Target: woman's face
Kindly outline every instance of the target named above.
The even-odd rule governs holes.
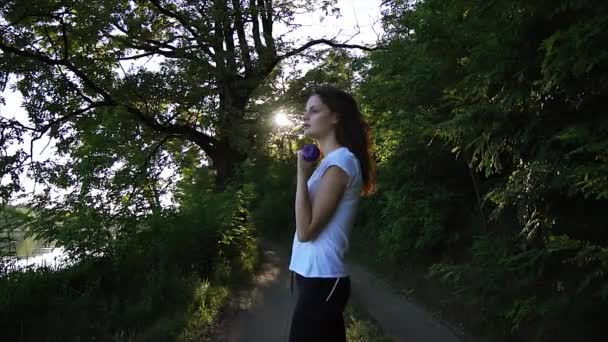
[[[335,113],[331,112],[328,106],[324,104],[318,95],[311,95],[307,101],[303,117],[304,121],[304,135],[314,139],[318,139],[327,135],[332,131],[337,123],[337,117]]]

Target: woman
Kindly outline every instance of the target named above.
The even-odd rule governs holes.
[[[298,296],[291,323],[289,341],[339,342],[346,341],[343,311],[350,296],[350,281],[349,272],[344,262],[344,256],[349,246],[349,237],[360,195],[370,195],[374,190],[375,166],[371,153],[371,141],[369,127],[364,120],[353,97],[341,90],[331,87],[322,87],[315,91],[307,101],[304,116],[304,134],[316,140],[324,157],[313,172],[313,163],[304,160],[301,150],[297,152],[297,185],[295,206],[296,224],[290,265],[292,286],[295,275],[298,292]]]

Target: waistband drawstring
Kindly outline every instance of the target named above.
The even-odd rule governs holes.
[[[329,301],[329,300],[336,288],[340,279],[341,278],[337,277],[335,282],[331,291],[327,297],[325,302]],[[292,297],[293,295],[293,287],[294,271],[290,271],[291,275],[290,284],[290,291]]]
[[[337,285],[339,280],[340,280],[339,276],[337,279],[336,277],[336,282],[335,282],[333,287],[330,293],[326,299],[326,303],[327,302],[333,293]]]

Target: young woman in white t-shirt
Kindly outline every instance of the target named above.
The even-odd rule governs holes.
[[[344,256],[349,247],[349,237],[360,197],[373,193],[375,180],[375,165],[371,153],[370,126],[365,122],[353,97],[347,93],[334,87],[325,86],[317,89],[308,99],[303,116],[304,120],[304,134],[317,142],[323,157],[316,168],[304,159],[301,150],[297,152],[297,185],[295,207],[296,224],[290,264],[292,287],[295,276],[298,292],[298,296],[291,322],[289,341],[339,342],[346,341],[343,311],[350,296],[350,282],[349,271],[344,261]]]

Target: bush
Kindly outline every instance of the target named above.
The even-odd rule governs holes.
[[[113,249],[114,253],[95,258],[89,258],[63,270],[40,269],[11,273],[0,278],[0,327],[6,340],[33,341],[111,340],[116,341],[189,340],[207,335],[227,300],[230,286],[252,272],[257,260],[254,228],[248,209],[253,198],[250,186],[232,187],[221,193],[203,191],[208,185],[202,176],[197,184],[184,185],[181,199],[184,204],[179,211],[166,211],[142,219],[137,233],[127,240],[118,241]]]

